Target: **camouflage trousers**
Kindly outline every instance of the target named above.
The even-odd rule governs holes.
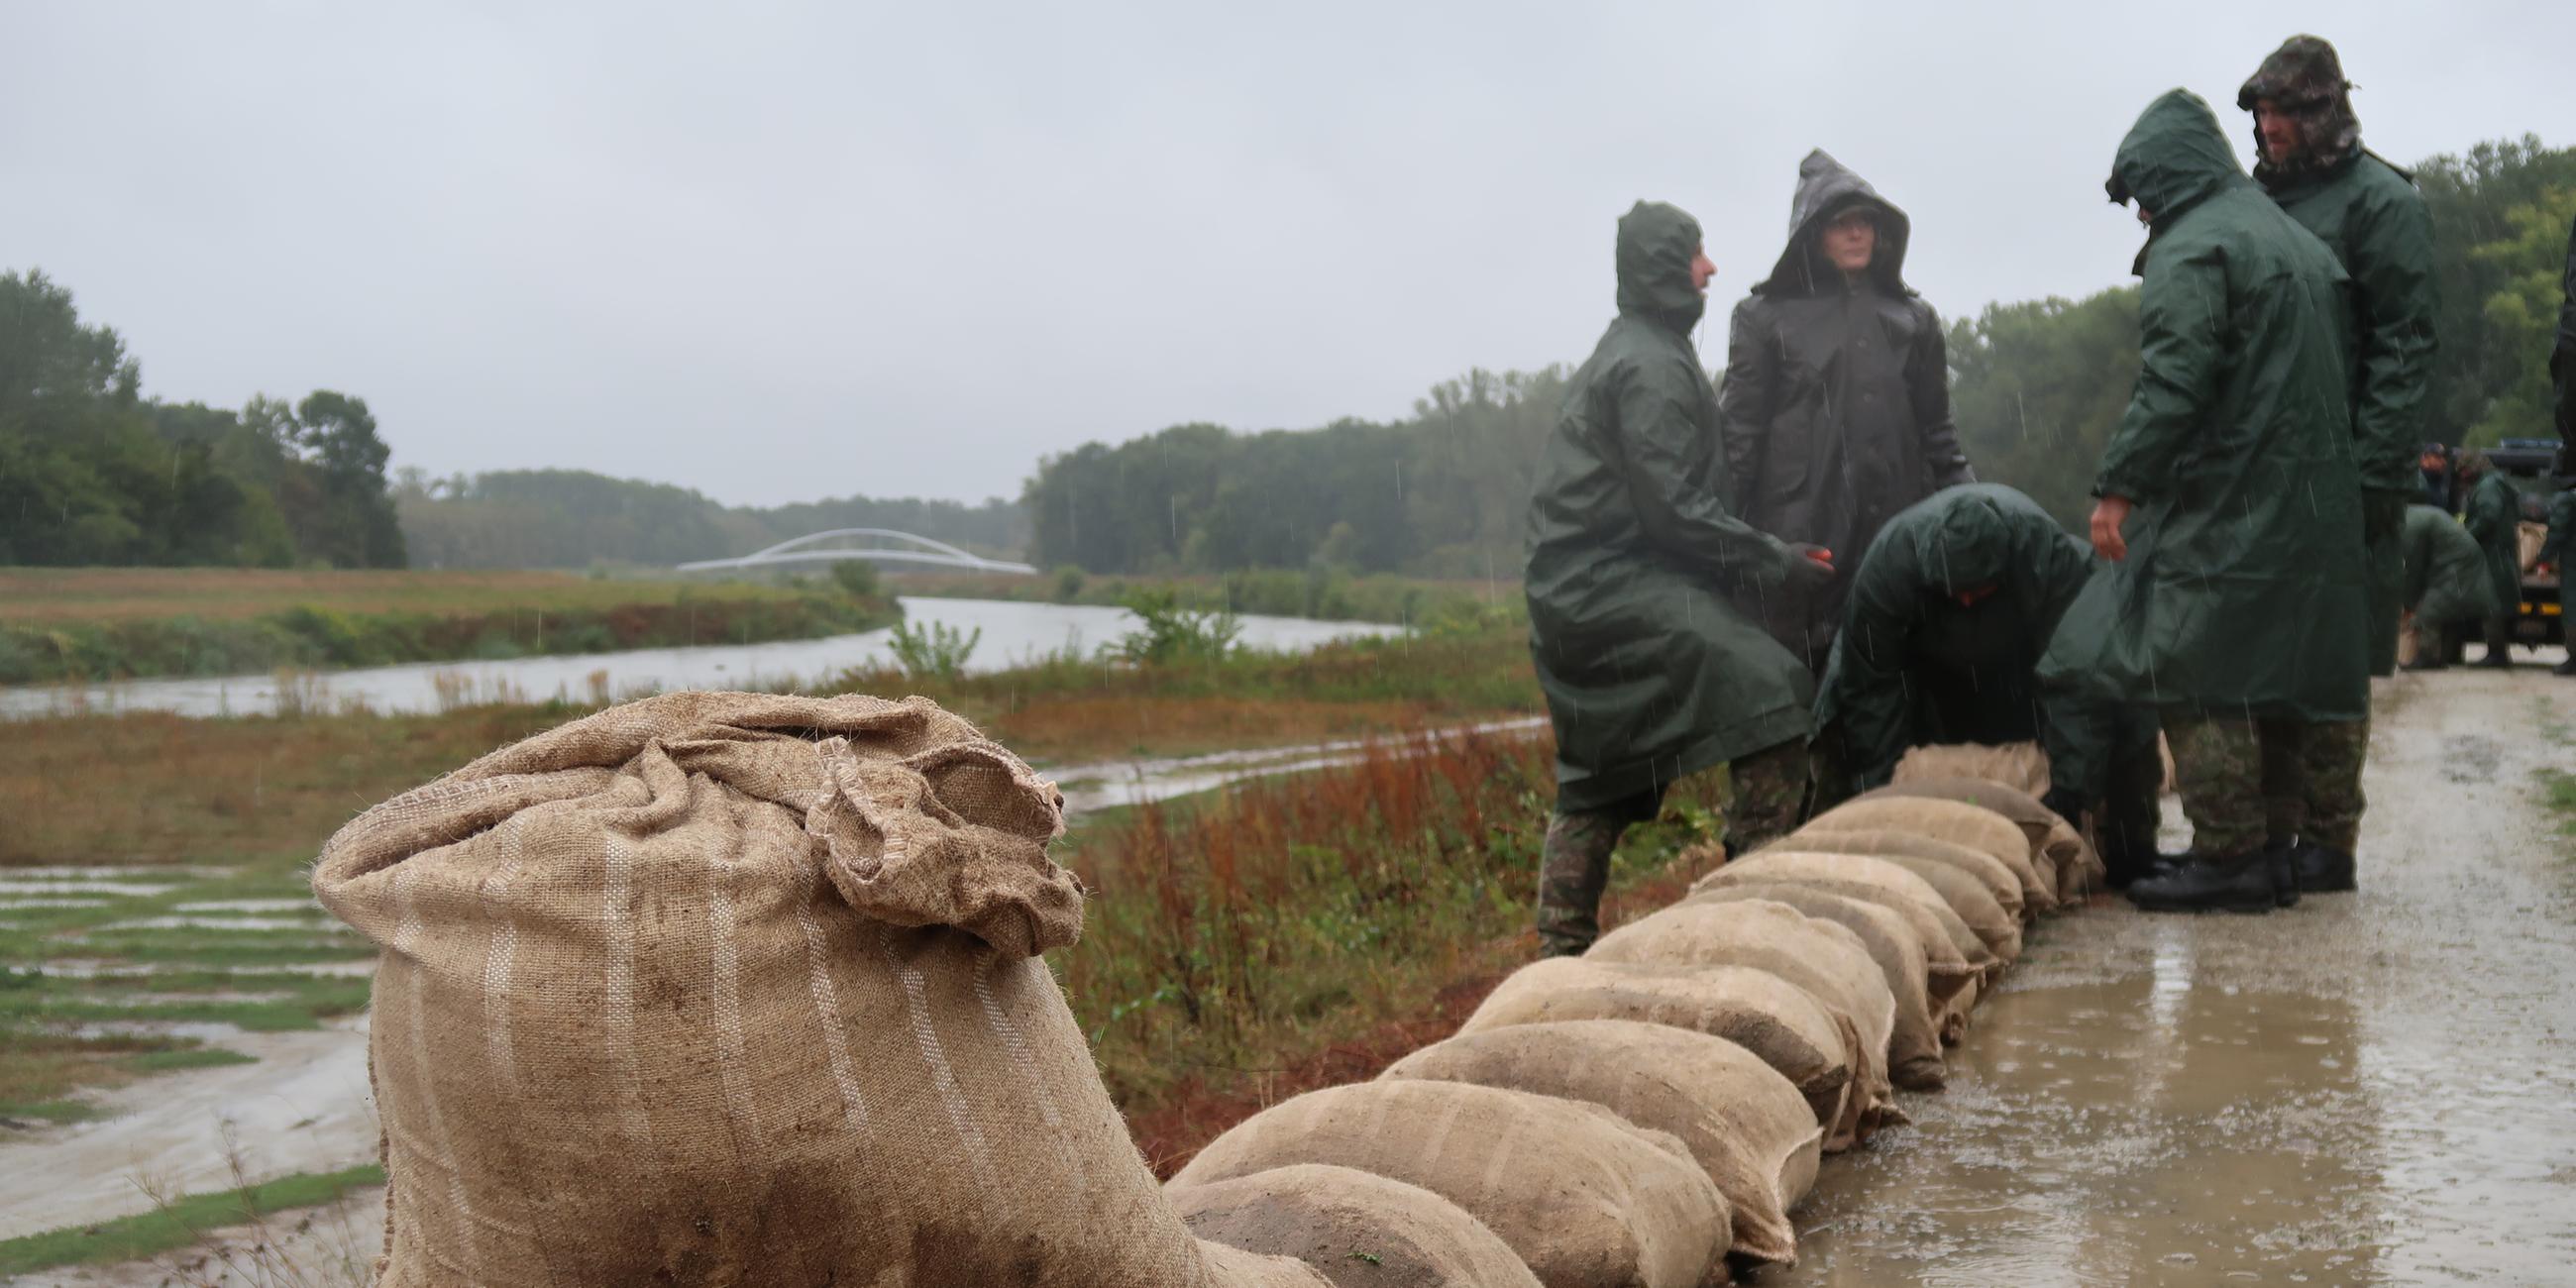
[[[2368,722],[2320,723],[2273,719],[2167,718],[2163,725],[2175,759],[2179,793],[2195,832],[2194,850],[2207,857],[2239,856],[2302,835],[2350,853],[2364,805],[2360,777],[2367,744]]]
[[[1617,842],[1630,826],[1654,819],[1661,810],[1665,792],[1658,789],[1600,809],[1554,812],[1543,845],[1536,925],[1546,956],[1581,954],[1599,935],[1598,912]],[[1788,833],[1799,824],[1809,796],[1806,744],[1793,740],[1738,758],[1724,768],[1732,783],[1724,843],[1729,854],[1741,854]],[[1710,770],[1682,781],[1686,788],[1697,779],[1720,771]]]

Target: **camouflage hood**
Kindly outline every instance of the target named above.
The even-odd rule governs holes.
[[[1616,249],[1617,304],[1621,312],[1645,316],[1687,336],[1705,310],[1705,296],[1691,281],[1691,264],[1702,248],[1702,228],[1691,215],[1667,203],[1639,201],[1618,221]]]
[[[1754,289],[1757,294],[1776,297],[1814,295],[1824,286],[1840,287],[1841,273],[1825,260],[1817,240],[1827,222],[1855,206],[1870,209],[1877,223],[1877,247],[1869,272],[1883,290],[1898,299],[1910,294],[1901,274],[1910,236],[1910,221],[1906,214],[1876,193],[1869,183],[1819,148],[1802,160],[1791,212],[1789,242],[1771,274]]]
[[[2350,159],[2360,149],[2360,129],[2349,98],[2351,83],[2344,78],[2338,56],[2331,44],[2318,37],[2302,35],[2291,38],[2264,61],[2256,73],[2241,87],[2236,104],[2251,113],[2258,100],[2268,99],[2298,122],[2305,150],[2296,157],[2276,158],[2268,155],[2259,125],[2254,129],[2258,161],[2254,176],[2269,186],[2328,170]]]

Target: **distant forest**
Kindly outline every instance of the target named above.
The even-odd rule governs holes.
[[[141,399],[139,369],[112,330],[80,324],[67,291],[35,272],[0,276],[0,562],[486,567],[658,565],[741,553],[832,527],[891,527],[993,554],[1105,574],[1208,573],[1253,568],[1514,579],[1521,568],[1521,527],[1537,459],[1562,397],[1567,369],[1470,373],[1431,388],[1405,419],[1247,433],[1207,424],[1181,425],[1115,445],[1096,442],[1042,460],[1015,503],[849,499],[763,509],[727,507],[687,488],[576,471],[512,471],[437,479],[406,469],[388,484],[385,449],[362,399],[322,390],[293,405],[260,397],[238,411]],[[2549,432],[2547,364],[2569,223],[2576,218],[2576,149],[2549,149],[2531,136],[2430,159],[2416,171],[2433,216],[2443,313],[2428,437],[2479,444]],[[2025,489],[2070,526],[2080,521],[2099,454],[2127,401],[2138,363],[2137,293],[2127,285],[2087,297],[1992,305],[1950,326],[1954,415],[1980,476]]]
[[[1017,554],[1028,542],[1019,506],[996,498],[975,506],[941,500],[847,498],[766,508],[729,507],[683,487],[571,470],[503,471],[436,480],[415,469],[398,470],[392,495],[415,566],[431,568],[582,568],[605,564],[653,566],[746,554],[777,542],[835,528],[868,527],[896,529],[989,555]]]

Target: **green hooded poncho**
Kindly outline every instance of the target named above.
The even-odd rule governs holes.
[[[2556,339],[2549,367],[2557,390],[2557,421],[2562,443],[2576,443],[2576,223],[2571,223],[2569,246],[2564,269],[2562,302]],[[2561,463],[2571,461],[2567,451],[2562,447]]]
[[[1730,606],[1720,588],[1780,586],[1796,556],[1786,545],[1731,516],[1720,499],[1728,493],[1715,433],[1715,396],[1688,335],[1704,305],[1689,268],[1701,245],[1699,225],[1674,206],[1640,202],[1618,223],[1617,314],[1590,358],[1573,376],[1538,470],[1529,516],[1526,592],[1532,623],[1532,652],[1557,737],[1560,810],[1597,809],[1653,791],[1683,775],[1809,734],[1812,682],[1801,663]]]
[[[2419,627],[2436,627],[2481,621],[2499,611],[2487,574],[2484,551],[2456,518],[2435,506],[2409,506],[2403,521],[2404,597],[2407,608],[2414,613]]]
[[[1909,745],[2040,740],[2050,759],[2051,780],[2097,798],[2106,790],[2115,740],[2142,734],[2152,755],[2153,719],[2137,715],[2116,722],[2109,707],[2081,704],[2065,691],[2043,695],[2033,673],[2066,612],[2094,572],[2094,556],[2033,501],[2015,489],[1995,484],[1970,484],[1943,490],[1899,513],[1883,527],[1858,565],[1817,702],[1817,728],[1858,792],[1884,785]],[[1993,591],[1972,605],[1958,602],[1959,592],[1984,586]]]
[[[2350,356],[2352,425],[2370,521],[2369,548],[2373,578],[2373,674],[2386,675],[2394,670],[2397,615],[2402,604],[2402,556],[2398,548],[2403,507],[2421,491],[2417,466],[2437,345],[2435,320],[2438,306],[2431,219],[2411,176],[2363,148],[2338,59],[2330,44],[2311,35],[2287,41],[2239,91],[2238,106],[2249,111],[2265,99],[2299,120],[2309,147],[2298,157],[2273,158],[2258,127],[2256,177],[2280,206],[2333,251],[2351,279],[2355,344]]]
[[[2119,147],[2110,188],[2118,200],[2134,196],[2152,216],[2151,238],[2141,257],[2141,369],[2131,403],[2108,444],[2095,491],[2135,502],[2125,533],[2129,554],[2086,587],[2041,664],[2042,681],[2189,714],[2331,722],[2365,719],[2368,707],[2368,610],[2359,483],[2347,410],[2344,329],[2350,316],[2343,272],[2327,248],[2288,217],[2242,172],[2206,102],[2178,89],[2152,103]]]
[[[2483,552],[2485,577],[2495,601],[2494,613],[2509,617],[2518,615],[2522,602],[2519,557],[2520,494],[2501,470],[2487,465],[2473,486],[2465,506],[2464,527]]]

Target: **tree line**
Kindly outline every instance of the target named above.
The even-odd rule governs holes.
[[[146,399],[140,395],[140,367],[113,328],[82,324],[68,290],[34,270],[0,274],[0,564],[94,564],[397,567],[405,565],[404,545],[385,486],[387,451],[364,399],[320,389],[296,403],[256,396],[238,410]]]

